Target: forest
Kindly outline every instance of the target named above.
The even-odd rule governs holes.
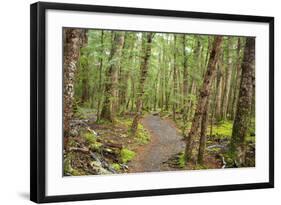
[[[218,169],[248,167],[255,167],[255,38],[243,36],[230,36],[176,33],[167,33],[63,28],[63,73],[64,77],[63,90],[63,113],[64,147],[63,152],[64,176],[94,175],[185,170]]]

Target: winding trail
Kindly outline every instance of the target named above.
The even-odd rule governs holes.
[[[142,123],[146,129],[150,132],[151,138],[150,143],[144,146],[140,147],[137,151],[137,157],[129,163],[129,172],[133,173],[134,172],[150,172],[161,171],[161,167],[162,163],[166,161],[171,157],[181,151],[184,150],[185,144],[180,135],[178,135],[176,128],[172,126],[169,122],[160,118],[159,116],[147,115],[142,119]]]

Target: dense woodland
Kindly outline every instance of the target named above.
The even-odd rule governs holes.
[[[198,169],[248,167],[255,166],[255,37],[218,36],[206,35],[116,31],[104,30],[64,29],[64,142],[64,175],[73,175],[104,174],[151,171],[166,171],[188,169]],[[152,169],[148,162],[158,166]]]

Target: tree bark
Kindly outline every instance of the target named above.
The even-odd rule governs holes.
[[[227,67],[226,74],[225,83],[224,94],[222,106],[222,118],[225,119],[227,118],[227,111],[229,99],[230,91],[231,80],[232,70],[232,58],[230,53],[231,47],[231,40],[229,36],[228,41],[228,45],[227,52],[227,62],[226,69]]]
[[[216,97],[215,114],[216,121],[217,120],[221,120],[221,112],[222,96],[222,89],[223,91],[222,86],[223,88],[222,75],[221,67],[218,62],[217,68],[218,66],[217,73],[217,82],[216,84],[217,88],[216,86],[217,92]]]
[[[175,33],[174,38],[174,46],[173,53],[174,51],[173,61],[174,59],[173,64],[173,102],[172,106],[173,116],[173,120],[176,121],[176,112],[177,96],[177,63],[176,65],[177,61],[177,47],[176,47],[177,45],[176,40],[177,42],[177,37]]]
[[[182,35],[183,51],[183,122],[186,123],[187,121],[188,110],[187,106],[188,100],[187,102],[188,88],[188,68],[187,61],[186,44],[186,39],[185,34]]]
[[[103,62],[103,58],[102,54],[104,50],[104,31],[101,31],[100,43],[101,43],[100,51],[99,66],[99,74],[98,91],[99,93],[97,107],[97,121],[101,120],[100,119],[100,110],[102,98],[101,94],[102,92],[102,76]]]
[[[147,75],[148,69],[149,60],[151,55],[151,49],[152,37],[152,33],[146,33],[142,40],[142,52],[141,54],[143,55],[141,60],[140,71],[139,87],[138,90],[136,104],[136,114],[135,114],[131,128],[131,132],[132,136],[135,136],[138,128],[138,123],[140,118],[141,118],[142,113],[142,109],[144,90],[144,86]]]
[[[77,70],[77,68],[76,64],[79,58],[80,54],[80,50],[83,45],[87,42],[87,36],[86,32],[88,32],[84,29],[64,29],[64,62],[63,66],[64,70],[64,135],[68,137],[70,130],[69,122],[73,117],[73,110],[74,92],[75,74]]]
[[[236,82],[234,86],[234,94],[232,104],[232,111],[231,116],[232,114],[232,119],[234,119],[236,114],[236,108],[237,102],[239,91],[239,87],[241,79],[241,57],[240,59],[241,42],[240,38],[238,38],[237,47],[237,53],[236,70]]]
[[[245,154],[246,148],[245,139],[248,133],[249,129],[251,113],[251,109],[253,90],[254,73],[255,59],[255,38],[248,37],[246,40],[246,43],[244,51],[244,55],[241,68],[242,68],[241,82],[240,85],[238,101],[237,106],[237,111],[234,122],[233,126],[230,151],[233,158],[238,165],[241,166],[245,165]]]
[[[190,161],[192,157],[194,146],[194,138],[198,135],[198,131],[204,110],[206,107],[208,96],[210,95],[211,85],[213,79],[215,74],[216,69],[216,65],[220,54],[223,37],[219,36],[216,36],[213,43],[212,50],[210,55],[210,59],[209,59],[207,71],[206,71],[202,87],[200,91],[200,93],[197,106],[194,117],[192,123],[191,129],[190,129],[186,143],[185,156],[186,162]]]
[[[122,49],[124,41],[124,32],[114,32],[113,39],[113,43],[110,54],[109,63],[109,67],[107,72],[107,76],[105,84],[105,97],[102,110],[101,113],[101,119],[108,120],[106,121],[114,122],[116,113],[116,101],[118,91],[117,87],[118,77],[118,70],[120,63],[120,59],[122,51]]]
[[[197,160],[199,164],[203,165],[204,163],[204,156],[206,144],[206,138],[208,123],[209,116],[208,118],[210,103],[210,96],[208,96],[206,104],[206,107],[204,111],[202,116],[201,127],[200,136],[199,147],[198,156],[198,160]]]

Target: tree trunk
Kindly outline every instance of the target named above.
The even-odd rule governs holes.
[[[239,91],[239,87],[241,79],[241,60],[240,56],[241,44],[240,38],[238,38],[237,47],[237,53],[236,70],[236,82],[234,86],[234,94],[232,104],[232,119],[234,119],[236,114],[236,108],[237,102]]]
[[[126,101],[128,89],[128,83],[129,73],[132,68],[134,63],[133,59],[134,55],[135,43],[136,38],[134,33],[127,33],[125,34],[125,38],[124,45],[122,51],[121,63],[119,75],[119,95],[118,93],[119,103],[118,108],[121,113],[126,109]]]
[[[122,51],[122,49],[124,41],[124,32],[114,32],[113,39],[112,47],[111,49],[109,61],[109,67],[107,73],[105,85],[105,97],[102,110],[101,113],[101,119],[108,120],[106,121],[114,122],[115,118],[116,106],[116,101],[118,91],[117,87],[118,77],[118,70],[120,63],[120,59]]]
[[[104,48],[103,49],[104,45],[103,46],[104,39],[103,41],[104,36],[104,32],[102,30],[101,32],[101,36],[100,41],[101,45],[100,50],[99,69],[98,90],[99,94],[98,98],[97,111],[97,121],[101,120],[100,119],[100,110],[102,98],[101,93],[102,95],[102,77],[103,61],[103,55],[102,55]]]
[[[233,126],[231,142],[231,149],[230,149],[233,159],[239,166],[245,165],[245,154],[246,148],[245,139],[247,134],[248,134],[250,122],[251,113],[251,109],[253,90],[254,69],[255,63],[255,38],[248,37],[246,40],[246,43],[244,51],[244,55],[241,68],[242,68],[241,82],[240,85],[238,101],[236,114]]]
[[[142,52],[141,54],[143,55],[141,60],[140,71],[139,87],[138,90],[136,104],[136,114],[135,114],[131,128],[132,137],[133,136],[135,136],[138,128],[138,124],[140,117],[141,119],[142,111],[142,107],[144,91],[144,86],[147,75],[148,69],[149,60],[151,55],[151,49],[152,37],[152,33],[146,33],[146,35],[144,34],[142,41]]]
[[[216,84],[217,88],[216,87],[217,91],[216,98],[215,113],[215,116],[216,120],[221,120],[221,112],[222,96],[222,89],[223,85],[222,78],[221,66],[220,65],[216,65],[218,66],[217,73],[217,86]]]
[[[90,89],[88,73],[89,73],[89,69],[88,54],[84,55],[86,54],[81,53],[81,57],[83,55],[85,58],[85,62],[80,65],[81,66],[80,70],[81,69],[84,75],[83,74],[82,83],[82,89],[81,104],[84,105],[89,101],[90,97]]]
[[[206,138],[208,123],[208,115],[210,104],[210,96],[207,98],[206,107],[203,113],[202,118],[201,125],[200,140],[199,144],[198,159],[198,163],[202,165],[203,165],[204,161],[204,156],[206,144]]]
[[[86,32],[88,32],[84,29],[64,29],[64,65],[63,63],[64,71],[64,135],[67,137],[70,131],[69,121],[73,118],[73,111],[74,91],[75,75],[77,68],[76,64],[79,58],[80,54],[80,50],[83,45],[87,42],[87,36]]]
[[[183,89],[182,87],[183,91],[183,122],[186,123],[187,121],[188,110],[187,105],[188,86],[188,67],[187,62],[186,45],[186,39],[185,34],[182,35],[183,51]]]
[[[225,119],[227,118],[227,110],[229,98],[230,92],[231,79],[232,71],[232,58],[230,54],[231,44],[231,40],[229,36],[228,41],[228,45],[227,52],[227,62],[226,69],[227,67],[225,82],[224,94],[222,106],[222,118]]]
[[[174,37],[174,48],[173,50],[174,54],[173,61],[174,59],[173,64],[173,103],[172,107],[173,113],[173,120],[176,121],[176,112],[177,96],[177,67],[176,63],[177,59],[176,60],[177,54],[177,47],[176,49],[177,43],[176,45],[177,38],[175,34]]]
[[[210,59],[209,59],[207,71],[206,71],[202,87],[200,91],[200,93],[197,106],[190,131],[188,135],[188,138],[186,143],[185,156],[186,162],[190,161],[192,157],[194,146],[194,138],[198,135],[198,131],[204,110],[206,107],[208,96],[210,95],[211,85],[213,79],[215,75],[216,67],[217,62],[220,54],[223,37],[221,36],[216,36],[214,40],[212,50],[210,55]]]

